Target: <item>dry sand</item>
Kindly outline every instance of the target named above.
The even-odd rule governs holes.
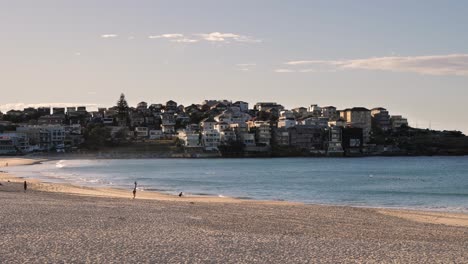
[[[247,262],[272,263],[468,263],[468,215],[427,212],[293,204],[289,203],[248,201],[220,198],[182,198],[154,193],[139,193],[136,200],[130,199],[130,193],[121,190],[84,188],[70,185],[47,184],[30,180],[30,188],[25,194],[22,190],[22,179],[0,172],[0,263],[84,263],[243,263]],[[9,165],[20,164],[29,164],[36,161],[21,159],[8,159]],[[0,159],[0,166],[6,161]]]
[[[378,210],[378,212],[386,215],[398,217],[414,221],[425,223],[437,224],[441,224],[455,226],[468,227],[468,215],[461,213],[455,213],[433,212],[422,211],[406,210],[392,210],[386,209],[388,210]]]

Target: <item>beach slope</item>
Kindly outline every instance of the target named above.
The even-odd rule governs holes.
[[[379,213],[377,209],[304,205],[258,203],[252,202],[233,203],[153,200],[95,197],[34,190],[23,192],[21,183],[4,182],[0,189],[0,263],[27,263],[76,262],[101,263],[179,263],[183,262],[198,263],[202,262],[229,263],[255,262],[260,263],[302,263],[309,262],[332,263],[466,263],[468,259],[468,228],[438,224],[421,223]]]

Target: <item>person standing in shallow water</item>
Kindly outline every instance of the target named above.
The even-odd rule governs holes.
[[[24,181],[24,192],[28,191],[27,190],[27,188],[28,186],[26,181]]]
[[[136,197],[137,182],[135,180],[134,184],[133,195],[133,199],[137,198]]]

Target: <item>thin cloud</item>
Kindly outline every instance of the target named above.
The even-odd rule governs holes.
[[[261,40],[248,36],[244,35],[240,35],[232,33],[228,33],[212,32],[213,33],[209,33],[195,34],[194,35],[199,37],[206,41],[215,42],[227,42],[225,43],[234,42],[238,42],[257,43],[262,42]]]
[[[172,42],[183,43],[196,43],[202,41],[212,42],[227,43],[234,42],[257,43],[262,41],[248,36],[229,33],[211,32],[213,33],[209,33],[195,34],[186,35],[179,33],[172,33],[157,35],[152,35],[147,37],[150,39],[166,39]]]
[[[239,71],[248,72],[255,68],[255,66],[258,64],[254,63],[238,63],[240,64],[236,64],[237,70]]]
[[[199,41],[200,40],[186,38],[182,38],[180,39],[175,39],[171,40],[172,42],[183,43],[195,43]]]
[[[315,69],[302,69],[298,71],[301,73],[308,73],[315,72],[319,72],[319,70]]]
[[[274,72],[279,73],[292,73],[297,71],[290,69],[277,69],[275,70],[274,71]]]
[[[166,39],[172,42],[181,43],[195,43],[199,41],[200,40],[189,38],[188,38],[182,34],[178,33],[172,33],[170,34],[166,34],[149,36],[148,38],[153,39]]]
[[[119,36],[116,34],[104,34],[100,36],[102,37],[100,38],[115,38]]]
[[[328,67],[332,70],[358,69],[369,70],[376,70],[398,72],[408,72],[429,75],[436,75],[440,76],[445,75],[464,76],[468,76],[468,54],[451,54],[447,55],[415,56],[405,56],[376,57],[363,59],[345,60],[310,60],[290,61],[285,63],[286,65],[295,66],[301,66],[308,65],[309,69],[302,69],[302,71],[307,70],[312,70],[311,66],[319,68]]]
[[[148,37],[148,38],[153,39],[159,39],[163,38],[167,39],[171,39],[184,38],[184,35],[179,33],[169,33],[171,34],[154,35]]]
[[[319,67],[317,68],[309,68],[297,70],[297,72],[304,73],[329,73],[336,72],[339,70],[335,68],[323,67]]]
[[[303,65],[320,64],[332,64],[336,61],[317,60],[301,60],[299,61],[291,61],[284,63],[287,65]]]
[[[256,66],[256,63],[239,63],[241,64],[236,64],[236,66],[243,67],[247,67]]]

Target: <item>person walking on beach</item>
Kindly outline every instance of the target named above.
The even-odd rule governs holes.
[[[24,192],[28,191],[27,190],[28,185],[26,181],[24,181]]]
[[[136,180],[134,183],[133,195],[133,199],[137,198],[136,197],[137,182]]]

